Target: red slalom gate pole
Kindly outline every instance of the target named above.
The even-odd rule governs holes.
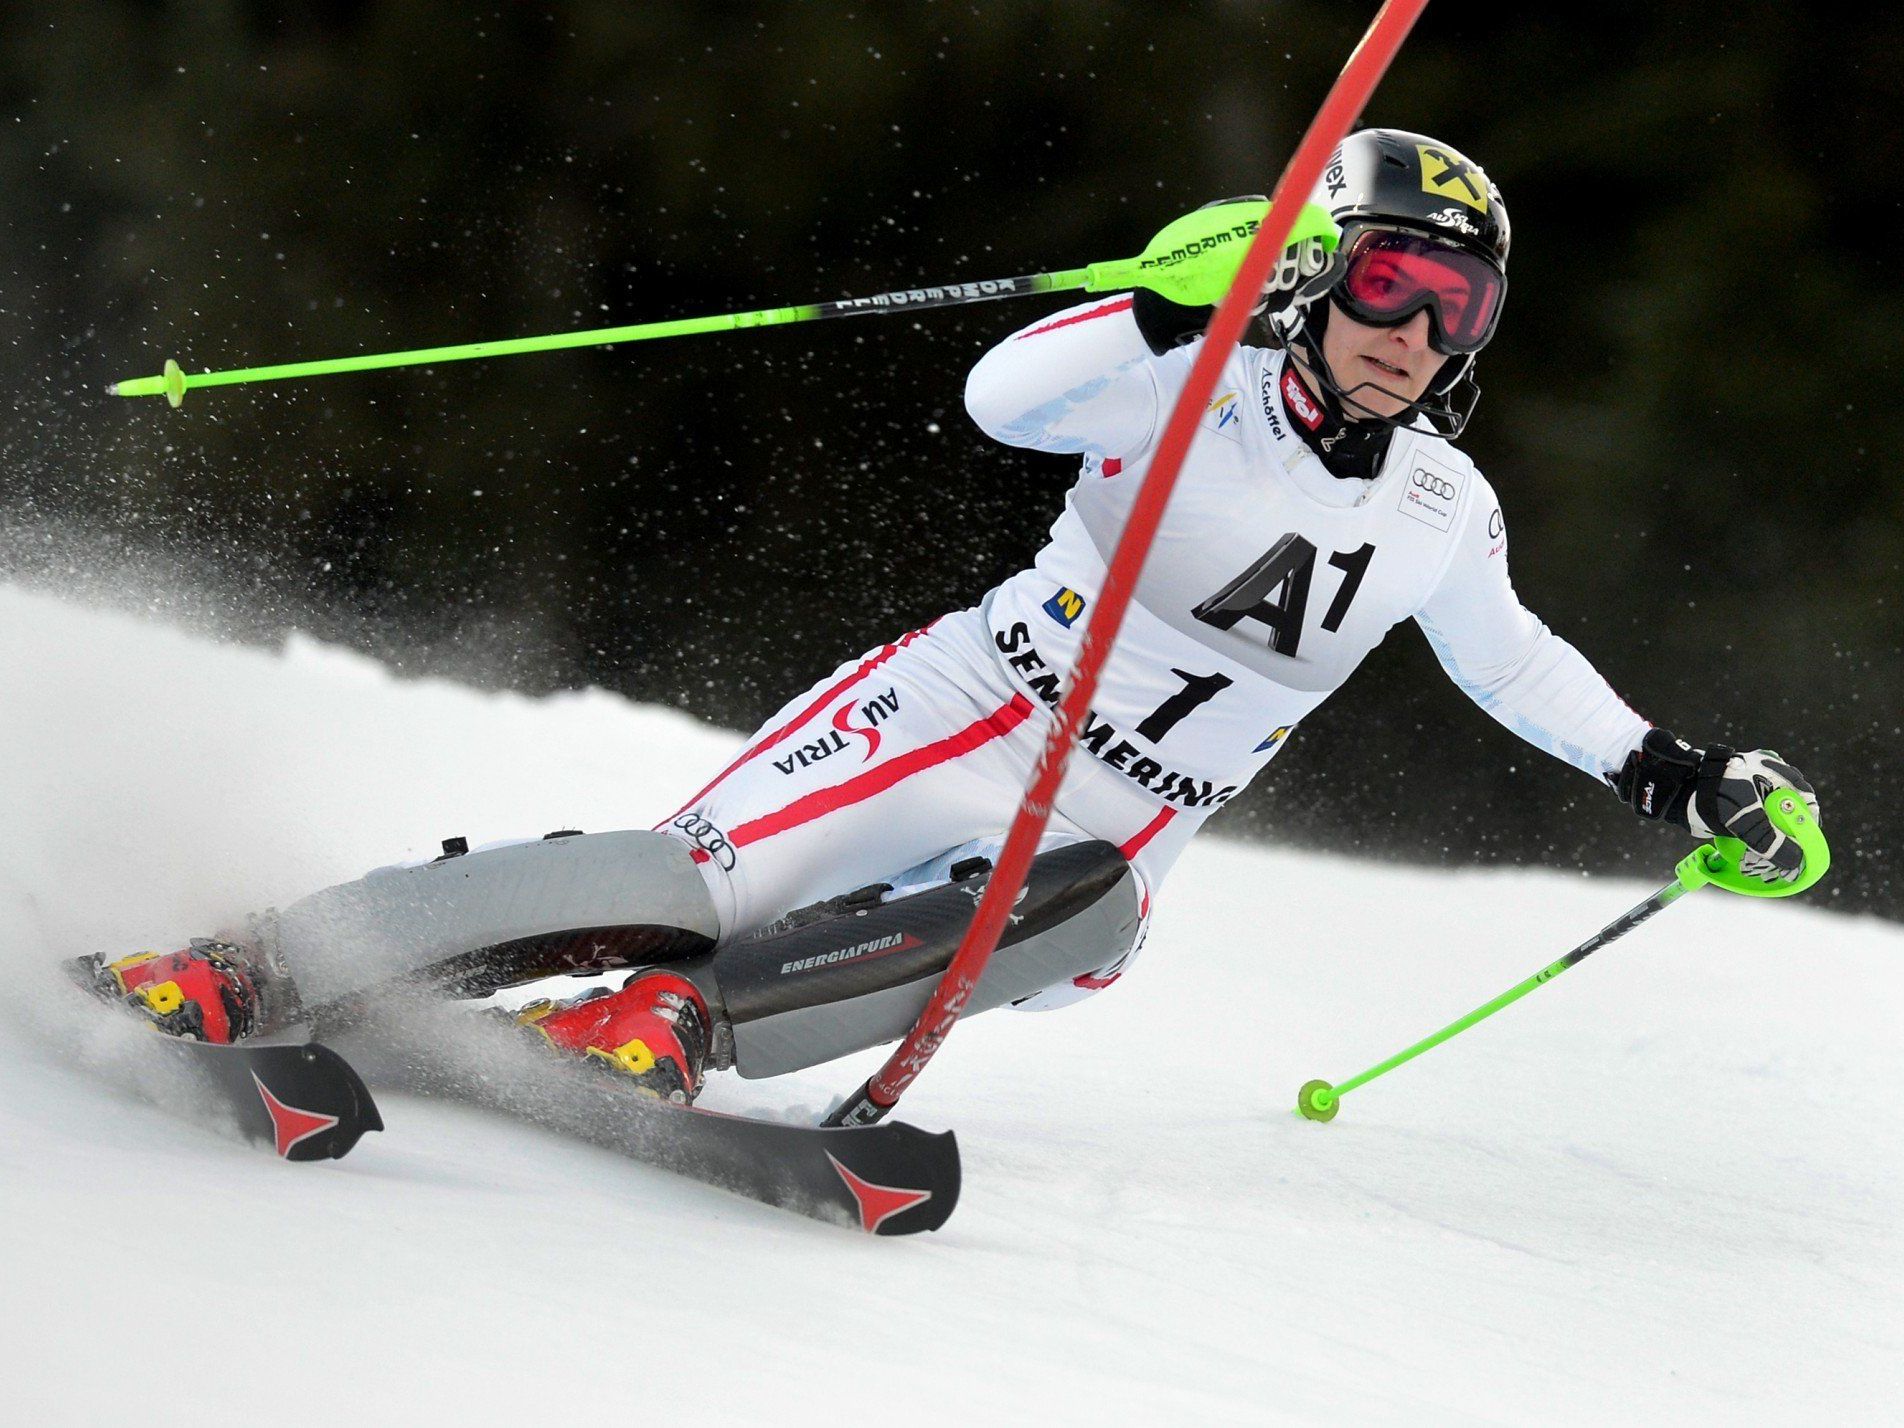
[[[1094,698],[1101,668],[1114,644],[1143,565],[1208,401],[1303,204],[1318,185],[1326,159],[1344,138],[1425,7],[1428,0],[1387,0],[1347,62],[1277,183],[1266,215],[1224,300],[1217,309],[1132,508],[1081,641],[1079,655],[1030,784],[1009,829],[1000,857],[966,934],[918,1021],[879,1071],[828,1115],[825,1125],[869,1125],[882,1119],[926,1066],[969,1003],[1028,873],[1083,719]]]

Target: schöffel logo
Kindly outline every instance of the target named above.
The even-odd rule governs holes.
[[[908,933],[894,932],[881,937],[874,938],[846,947],[786,962],[779,968],[780,976],[920,946],[920,940]]]
[[[1269,372],[1265,370],[1260,393],[1262,410],[1273,436],[1278,440],[1285,440],[1285,432],[1278,414],[1273,387]]]
[[[1053,596],[1044,603],[1043,608],[1056,622],[1065,627],[1070,628],[1085,610],[1087,601],[1083,597],[1067,587],[1060,587]]]

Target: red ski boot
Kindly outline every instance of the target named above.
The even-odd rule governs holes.
[[[599,988],[559,1004],[543,998],[518,1011],[516,1021],[541,1033],[557,1049],[579,1054],[601,1068],[628,1077],[642,1093],[685,1104],[699,1093],[709,1042],[710,1017],[703,997],[690,980],[666,970],[653,969],[637,973],[616,993]]]
[[[235,944],[195,938],[187,949],[167,954],[142,952],[108,962],[102,957],[79,958],[80,975],[101,995],[127,1003],[165,1034],[226,1045],[251,1033],[258,1024],[262,980],[247,950]]]

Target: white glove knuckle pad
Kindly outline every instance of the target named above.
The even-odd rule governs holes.
[[[1817,802],[1803,776],[1772,752],[1760,750],[1732,755],[1718,780],[1696,792],[1690,811],[1694,832],[1701,837],[1730,836],[1747,845],[1740,867],[1746,874],[1768,881],[1792,881],[1803,868],[1803,851],[1768,818],[1762,802],[1776,787],[1788,786],[1801,791],[1816,818]]]

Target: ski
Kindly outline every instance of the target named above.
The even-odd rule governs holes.
[[[346,1060],[330,1048],[314,1043],[260,1045],[248,1042],[228,1046],[168,1036],[126,1014],[123,1036],[93,1046],[87,1059],[91,1069],[169,1111],[213,1128],[233,1130],[248,1143],[270,1147],[281,1159],[300,1162],[342,1158],[367,1131],[382,1131],[383,1123],[369,1089]],[[109,1004],[89,979],[84,958],[68,967],[78,988]]]
[[[299,1162],[342,1158],[366,1132],[384,1129],[371,1093],[347,1061],[326,1046],[314,1043],[261,1046],[246,1044],[230,1046],[172,1039],[154,1030],[114,1048],[101,1069],[113,1080],[128,1083],[146,1099],[189,1119],[220,1128],[233,1128],[245,1142],[269,1147],[282,1159]]]
[[[585,1066],[552,1058],[507,1022],[465,1009],[417,1007],[384,1030],[361,1024],[348,1035],[353,1060],[377,1086],[471,1105],[568,1135],[642,1163],[794,1213],[878,1235],[913,1234],[942,1227],[957,1204],[961,1162],[953,1132],[933,1133],[899,1122],[846,1130],[768,1121],[650,1099]]]

